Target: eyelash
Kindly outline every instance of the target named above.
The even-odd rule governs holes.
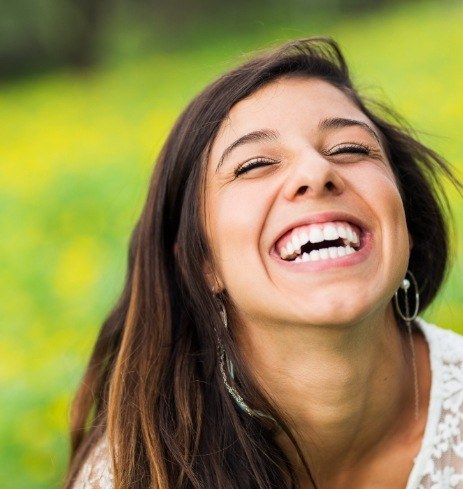
[[[336,147],[330,152],[327,153],[328,156],[332,156],[340,154],[354,154],[358,153],[363,154],[369,156],[374,152],[374,149],[368,146],[363,144],[353,143],[345,143],[344,145],[340,145]]]
[[[259,157],[252,160],[246,162],[236,168],[234,172],[236,178],[237,177],[246,173],[251,170],[256,168],[268,166],[277,163],[275,160],[271,160],[261,157]]]
[[[368,146],[363,144],[354,143],[348,143],[336,147],[332,150],[326,153],[327,156],[335,156],[341,154],[362,154],[369,156],[374,153],[374,149]],[[278,163],[274,160],[270,160],[262,157],[257,158],[244,163],[235,169],[234,173],[236,178],[237,177],[244,174],[256,168],[268,166]]]

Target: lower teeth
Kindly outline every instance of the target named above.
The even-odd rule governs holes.
[[[337,258],[352,254],[356,251],[353,247],[349,246],[341,247],[337,247],[323,248],[319,250],[313,250],[309,253],[304,253],[293,260],[295,262],[301,262],[318,261]]]

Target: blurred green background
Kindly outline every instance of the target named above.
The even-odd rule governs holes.
[[[231,4],[197,0],[147,1],[26,0],[3,0],[0,6],[0,268],[0,488],[59,488],[68,456],[68,415],[70,403],[101,322],[121,289],[128,238],[143,203],[152,163],[177,114],[195,93],[218,74],[240,62],[249,51],[292,38],[320,34],[333,36],[342,45],[358,85],[370,96],[389,101],[419,130],[422,140],[440,152],[462,172],[463,168],[463,30],[463,4],[458,1],[397,2],[358,0],[292,0],[285,3],[237,0]],[[426,315],[430,320],[463,333],[463,200],[449,187],[457,231],[455,266],[443,292]]]

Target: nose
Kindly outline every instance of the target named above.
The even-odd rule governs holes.
[[[331,162],[315,151],[308,155],[306,154],[290,166],[290,172],[285,182],[284,197],[288,200],[292,200],[302,198],[333,196],[341,194],[345,188],[345,183],[338,170],[335,163]]]

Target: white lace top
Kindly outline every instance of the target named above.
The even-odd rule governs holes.
[[[405,489],[463,489],[463,336],[439,328],[419,320],[419,324],[429,345],[432,377],[429,412],[422,445]],[[82,468],[73,489],[114,489],[110,458],[106,439],[102,439]]]

